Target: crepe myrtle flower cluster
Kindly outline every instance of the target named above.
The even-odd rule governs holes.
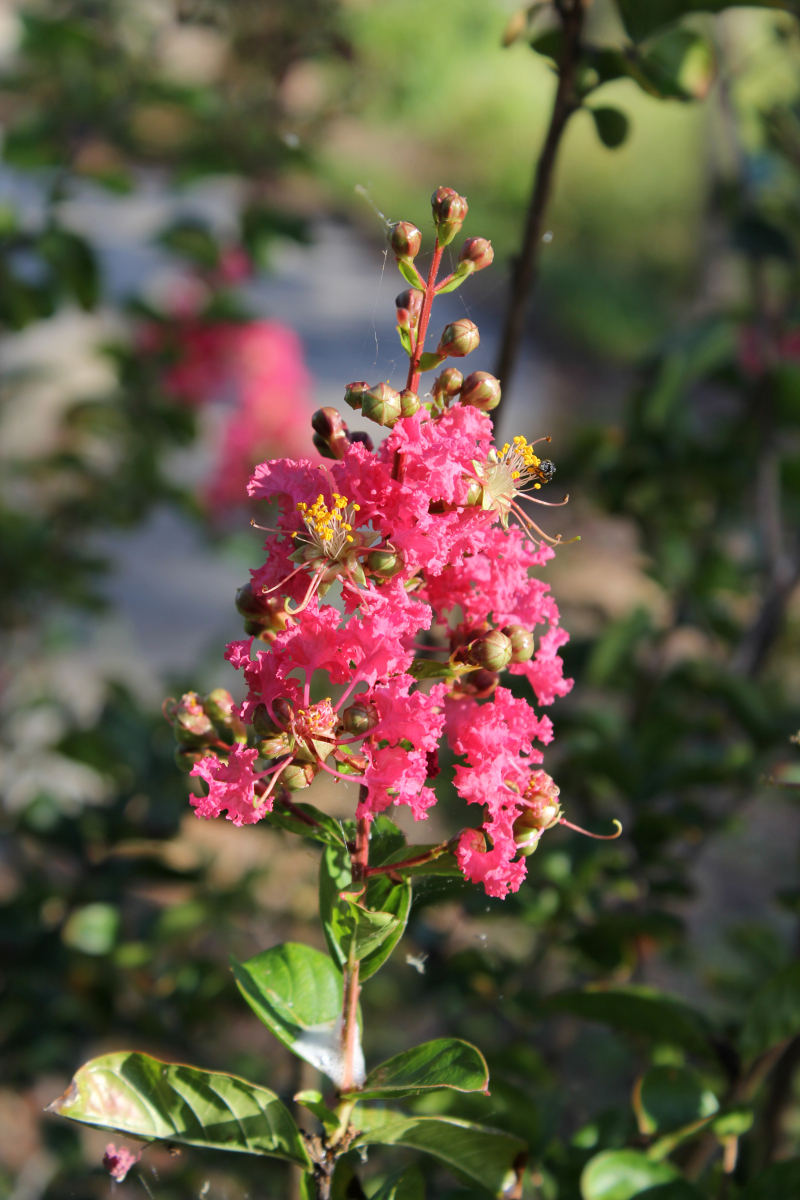
[[[228,645],[226,656],[244,675],[248,696],[239,708],[221,688],[202,698],[192,692],[165,707],[177,735],[179,760],[207,785],[207,794],[191,798],[198,817],[226,816],[237,825],[256,823],[277,804],[293,808],[291,794],[308,787],[319,773],[360,784],[356,818],[371,818],[393,804],[408,804],[416,820],[424,819],[437,797],[429,784],[438,773],[437,749],[444,734],[457,758],[454,784],[462,798],[480,809],[479,827],[462,830],[448,844],[465,876],[499,898],[521,886],[529,856],[546,830],[563,822],[558,786],[542,768],[542,747],[554,737],[551,720],[501,684],[502,673],[526,676],[541,707],[570,691],[558,650],[568,639],[547,584],[530,573],[552,558],[560,537],[549,537],[534,523],[524,505],[545,503],[538,494],[556,470],[523,436],[497,449],[488,412],[500,402],[499,380],[480,370],[466,376],[450,365],[422,392],[419,377],[451,358],[462,359],[480,343],[478,328],[467,318],[447,324],[433,353],[423,351],[432,301],[493,261],[491,244],[478,237],[464,242],[454,273],[437,282],[443,248],[456,236],[467,213],[467,201],[449,188],[439,188],[431,199],[437,237],[427,280],[414,265],[422,242],[420,231],[405,221],[390,227],[389,243],[409,288],[397,297],[398,333],[409,358],[408,386],[399,393],[387,383],[354,382],[346,387],[344,402],[390,432],[376,450],[367,435],[352,435],[336,409],[322,408],[313,417],[314,444],[324,461],[279,459],[258,466],[249,486],[250,496],[273,503],[278,514],[266,540],[267,559],[236,596],[248,638]],[[336,602],[322,601],[336,583]]]

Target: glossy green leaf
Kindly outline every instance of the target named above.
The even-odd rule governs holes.
[[[406,1146],[430,1154],[445,1164],[458,1176],[477,1184],[499,1197],[513,1188],[524,1165],[527,1149],[525,1142],[502,1131],[452,1118],[434,1117],[415,1117],[385,1110],[364,1109],[358,1107],[353,1122],[362,1131],[354,1143],[356,1147],[373,1144]]]
[[[629,121],[626,115],[617,109],[608,106],[590,109],[600,141],[608,148],[616,148],[623,144],[627,137],[629,129]]]
[[[182,1144],[272,1156],[306,1167],[311,1166],[300,1132],[285,1106],[273,1092],[230,1075],[177,1064],[167,1064],[144,1054],[125,1051],[99,1057],[80,1067],[65,1094],[49,1106],[48,1111],[87,1124],[145,1140],[165,1139]]]
[[[342,1009],[342,976],[328,956],[307,945],[288,943],[271,948],[242,964],[232,960],[232,966],[238,987],[255,1013],[290,1050],[325,1073],[337,1084],[342,1068],[339,1026]]]
[[[324,853],[320,866],[320,915],[327,944],[334,962],[342,969],[347,960],[351,945],[355,942],[355,953],[360,962],[360,979],[367,979],[384,964],[405,929],[411,904],[411,885],[408,880],[397,885],[384,874],[371,879],[364,895],[356,902],[340,898],[340,894],[350,888],[352,884],[349,853],[342,847],[329,847]]]
[[[695,1072],[689,1068],[670,1066],[658,1066],[647,1072],[634,1089],[634,1106],[641,1131],[650,1134],[678,1129],[708,1115],[717,1108],[714,1099],[702,1086]],[[709,1104],[714,1105],[709,1112]]]
[[[566,1012],[632,1034],[642,1035],[658,1042],[680,1046],[693,1053],[707,1057],[714,1057],[714,1052],[709,1040],[710,1029],[704,1017],[679,999],[638,984],[611,987],[588,987],[579,991],[568,991],[549,996],[544,1003],[545,1010],[556,1012]]]
[[[392,1058],[370,1072],[359,1094],[359,1098],[382,1099],[400,1098],[435,1089],[446,1088],[462,1092],[483,1092],[487,1090],[489,1077],[487,1064],[480,1051],[470,1044],[459,1039],[441,1038],[415,1047]]]
[[[397,260],[398,268],[408,283],[413,287],[424,292],[426,288],[425,282],[413,264],[402,260]]]
[[[423,1176],[417,1167],[412,1167],[394,1174],[371,1196],[371,1200],[425,1200],[425,1186]]]
[[[424,372],[437,368],[441,363],[445,361],[445,357],[440,356],[432,352],[426,352],[421,355],[419,366],[421,371]]]
[[[304,815],[301,817],[282,806],[278,797],[271,812],[266,813],[263,819],[274,826],[296,834],[316,840],[329,845],[344,845],[346,840],[340,822],[308,803],[294,802],[293,807]]]
[[[581,1175],[580,1185],[582,1200],[630,1200],[645,1190],[681,1178],[678,1170],[672,1163],[654,1163],[642,1152],[634,1150],[606,1150],[593,1157],[587,1164]]]
[[[800,1195],[800,1158],[796,1157],[792,1159],[770,1165],[753,1179],[747,1183],[739,1194],[739,1200],[785,1200]]]
[[[777,1044],[800,1034],[800,962],[796,962],[779,972],[765,983],[755,996],[748,1011],[741,1034],[740,1047],[743,1058],[748,1062]]]

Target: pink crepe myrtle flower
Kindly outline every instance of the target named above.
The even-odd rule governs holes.
[[[117,1148],[112,1142],[106,1146],[102,1162],[104,1167],[116,1182],[123,1182],[131,1168],[141,1160],[142,1151],[134,1154],[124,1146]]]

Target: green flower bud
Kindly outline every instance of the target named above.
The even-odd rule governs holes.
[[[357,411],[361,408],[361,401],[363,393],[367,391],[370,385],[365,381],[357,381],[347,385],[345,393],[344,400],[351,408]]]
[[[464,382],[460,398],[461,404],[471,406],[487,412],[496,408],[500,401],[501,395],[501,386],[499,380],[488,372],[478,371],[469,375]]]
[[[522,625],[514,624],[503,628],[502,632],[511,642],[512,650],[511,663],[521,663],[530,660],[534,650],[534,638],[532,632]]]
[[[449,244],[460,230],[468,210],[466,198],[462,197],[452,188],[440,187],[433,194],[431,201],[434,222],[436,226],[438,240],[440,247]]]
[[[346,732],[354,735],[361,736],[367,733],[378,724],[379,716],[377,708],[372,704],[366,701],[358,700],[346,709],[342,716],[342,724]]]
[[[510,639],[499,630],[492,630],[469,644],[468,651],[468,661],[489,671],[496,672],[505,668],[511,660],[512,652],[512,645]]]
[[[419,229],[409,222],[403,221],[395,224],[391,227],[388,238],[393,253],[399,258],[413,260],[419,252],[421,245],[422,235]]]
[[[420,409],[421,405],[418,395],[409,389],[404,389],[400,394],[401,410],[401,417],[408,417],[412,416]]]
[[[479,271],[491,265],[494,255],[494,251],[489,240],[482,238],[471,238],[464,242],[458,257],[459,262],[468,262],[472,263],[475,271]]]
[[[367,565],[370,572],[388,580],[403,570],[405,564],[403,554],[392,549],[377,549],[370,552],[367,559]]]
[[[213,724],[204,710],[199,696],[194,691],[183,695],[178,702],[164,707],[165,714],[172,723],[176,739],[181,745],[199,747],[205,742],[216,740],[217,735]]]
[[[441,357],[464,357],[476,349],[480,342],[480,335],[476,324],[467,318],[462,318],[444,327],[436,353]]]
[[[301,763],[293,760],[281,773],[279,782],[290,791],[297,791],[310,786],[319,769],[314,763],[309,762]]]
[[[252,725],[255,732],[258,736],[263,738],[274,736],[282,732],[269,715],[269,712],[265,704],[260,704],[254,709],[252,720]]]
[[[380,425],[392,427],[401,416],[401,399],[399,393],[392,388],[388,383],[382,382],[364,392],[361,399],[362,414]]]
[[[456,367],[450,367],[442,371],[435,379],[431,389],[432,396],[438,400],[443,396],[452,398],[459,394],[464,382],[462,373]]]
[[[216,688],[211,691],[202,702],[204,710],[213,723],[230,727],[234,719],[234,702],[230,692],[223,688]]]

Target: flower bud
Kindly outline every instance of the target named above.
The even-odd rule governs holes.
[[[484,699],[493,694],[499,682],[499,673],[483,669],[480,669],[462,676],[455,684],[453,690],[456,694],[472,696],[477,699]]]
[[[174,753],[174,761],[179,770],[185,773],[190,773],[194,766],[205,758],[211,756],[211,751],[205,748],[195,749],[183,746],[176,746]]]
[[[168,720],[172,723],[176,739],[181,745],[198,747],[204,743],[216,739],[216,732],[210,719],[204,710],[199,696],[194,692],[187,692],[178,702],[165,705],[164,710]]]
[[[363,393],[368,390],[369,384],[365,381],[357,381],[347,385],[345,393],[344,400],[352,409],[357,410],[361,409],[361,400]]]
[[[423,292],[415,288],[410,288],[396,296],[395,302],[397,311],[397,323],[401,328],[409,330],[416,330],[418,323],[423,301]]]
[[[482,238],[471,238],[464,242],[458,257],[459,262],[472,262],[475,271],[479,271],[491,265],[494,255],[494,251],[489,240]]]
[[[309,786],[312,782],[319,769],[313,762],[302,763],[293,761],[281,772],[280,781],[289,791],[297,791]]]
[[[401,399],[399,393],[392,388],[388,383],[382,382],[364,392],[361,398],[362,414],[380,425],[392,427],[401,416]]]
[[[509,638],[499,630],[492,630],[469,644],[468,651],[468,662],[493,672],[501,671],[508,665],[512,656],[512,644]]]
[[[380,718],[377,708],[372,704],[363,700],[357,700],[344,711],[342,718],[343,727],[348,733],[360,736],[364,735],[377,725]]]
[[[496,408],[500,401],[501,395],[501,386],[499,380],[488,372],[478,371],[469,375],[464,382],[460,398],[461,404],[475,407],[482,411],[488,412]]]
[[[411,390],[406,388],[400,393],[401,411],[401,417],[409,417],[414,415],[421,408],[421,404],[418,395]]]
[[[325,457],[338,460],[342,458],[348,443],[348,428],[338,411],[331,407],[324,407],[319,409],[312,415],[311,422],[314,433],[313,442],[316,449]]]
[[[433,194],[431,200],[434,222],[436,226],[438,242],[440,246],[448,245],[460,230],[468,210],[466,198],[462,197],[452,188],[440,187]]]
[[[347,438],[350,444],[358,443],[364,445],[367,451],[371,452],[375,449],[370,435],[364,431],[356,431],[352,432],[348,431]]]
[[[255,709],[252,716],[252,725],[255,732],[259,737],[271,737],[282,732],[269,715],[269,712],[265,704],[258,704]]]
[[[272,708],[273,715],[277,723],[284,728],[290,727],[294,717],[294,706],[288,699],[281,697],[274,701]]]
[[[532,632],[523,626],[518,624],[504,626],[502,633],[510,640],[512,648],[511,663],[524,663],[532,658],[534,647],[534,638]]]
[[[385,579],[391,578],[403,570],[405,564],[403,554],[392,549],[375,549],[368,554],[367,565],[371,573]]]
[[[476,324],[467,318],[462,318],[444,327],[436,353],[441,357],[464,357],[476,349],[480,342],[480,335]]]
[[[450,398],[455,397],[460,391],[464,382],[462,373],[456,367],[450,367],[442,371],[435,379],[431,389],[432,396],[437,400],[444,396]]]
[[[249,582],[238,589],[236,596],[236,606],[239,612],[247,618],[244,624],[245,632],[250,636],[257,637],[265,641],[271,641],[275,634],[286,630],[289,624],[290,618],[286,610],[284,598],[276,596],[265,596],[258,588],[254,589],[252,583]]]
[[[479,853],[485,853],[487,848],[486,837],[484,831],[480,829],[469,828],[464,830],[461,834],[459,840],[459,848],[462,852],[471,851]]]
[[[399,258],[410,260],[414,259],[420,251],[422,235],[419,229],[409,222],[403,221],[395,224],[391,227],[388,239],[393,253]]]

